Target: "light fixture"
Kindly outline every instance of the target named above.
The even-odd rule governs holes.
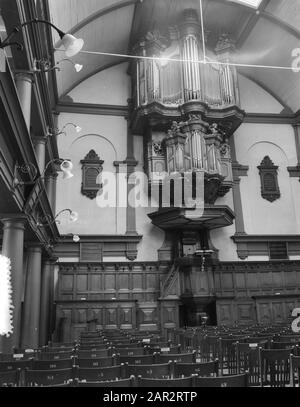
[[[67,208],[68,209],[64,209],[59,212],[58,212],[54,218],[50,215],[46,215],[45,217],[41,218],[37,221],[37,226],[44,226],[55,223],[60,224],[61,222],[58,218],[62,213],[67,212],[69,213],[69,221],[71,222],[75,222],[77,221],[79,216],[77,212],[73,211],[72,210]]]
[[[48,131],[48,136],[57,136],[62,134],[66,135],[66,133],[65,128],[70,125],[74,127],[77,133],[80,133],[82,130],[83,129],[79,126],[75,124],[70,122],[70,123],[65,124],[61,130],[57,129],[55,129],[52,133],[50,129]]]
[[[61,71],[61,69],[58,65],[65,61],[71,63],[77,73],[81,71],[83,67],[84,66],[78,63],[75,63],[70,59],[65,58],[58,62],[55,66],[51,66],[51,62],[47,59],[35,60],[34,63],[34,71],[37,72],[47,72],[55,70]]]
[[[68,160],[64,160],[61,164],[60,167],[63,173],[63,179],[69,179],[73,177],[75,175],[71,173],[71,171],[73,168],[73,164],[72,162]]]
[[[60,168],[63,173],[63,179],[70,179],[75,175],[71,173],[73,166],[71,161],[67,159],[58,158],[52,160],[47,163],[43,172],[39,177],[38,175],[38,171],[35,165],[31,163],[28,163],[21,166],[15,165],[14,176],[12,188],[15,189],[19,185],[34,185],[39,178],[43,179],[47,170],[51,164],[55,164],[60,165]],[[33,181],[26,182],[20,181],[17,177],[17,169],[24,174],[28,174],[32,173]]]
[[[72,57],[79,53],[85,43],[82,39],[78,39],[72,35],[65,33],[56,27],[55,25],[48,21],[39,19],[32,19],[21,24],[15,27],[7,37],[7,38],[2,41],[0,39],[0,48],[4,48],[8,46],[15,45],[22,50],[23,46],[18,42],[10,42],[10,39],[18,33],[19,33],[21,28],[25,26],[40,23],[48,25],[55,29],[59,35],[60,39],[59,46],[63,46],[65,49],[65,53],[67,57]]]
[[[80,236],[76,234],[70,233],[69,233],[65,235],[64,234],[63,239],[69,238],[67,237],[72,237],[72,239],[74,243],[78,243],[80,240]]]
[[[73,234],[73,240],[76,244],[77,243],[80,241],[80,237],[79,236],[75,234],[74,236]]]

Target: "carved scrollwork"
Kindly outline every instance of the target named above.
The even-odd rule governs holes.
[[[152,147],[155,154],[155,155],[159,156],[163,156],[164,155],[164,151],[162,146],[162,142],[158,141],[156,141],[152,143]]]

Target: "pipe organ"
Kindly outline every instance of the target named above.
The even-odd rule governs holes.
[[[221,108],[239,104],[236,68],[229,65],[234,47],[233,43],[224,33],[218,40],[213,55],[211,52],[204,62],[201,37],[201,28],[195,11],[188,9],[184,15],[184,21],[177,29],[177,38],[173,41],[164,37],[157,31],[147,34],[136,48],[139,55],[156,58],[155,60],[141,59],[137,61],[136,76],[137,81],[136,92],[137,106],[141,106],[156,102],[168,105],[179,105],[191,101],[200,101],[212,106]],[[173,53],[172,57],[168,57],[171,42],[174,49],[174,42],[177,48],[177,52]],[[155,41],[159,45],[156,49],[153,45]]]

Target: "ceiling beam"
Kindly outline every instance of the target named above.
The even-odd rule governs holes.
[[[82,103],[66,102],[60,101],[56,107],[56,111],[62,113],[87,114],[96,115],[111,116],[128,117],[128,105],[114,105],[100,104]]]
[[[238,39],[236,45],[238,49],[242,47],[246,40],[249,36],[255,27],[262,13],[270,2],[270,0],[264,0],[260,5],[256,11],[251,16],[240,34]]]

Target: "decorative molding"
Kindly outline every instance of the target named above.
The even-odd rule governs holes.
[[[59,112],[70,113],[83,114],[102,115],[128,117],[128,106],[118,105],[97,104],[83,103],[79,103],[59,102],[56,106],[55,110]]]
[[[103,168],[102,165],[104,161],[100,159],[96,153],[92,148],[82,161],[81,159],[80,163],[82,164],[82,182],[81,193],[91,199],[95,199],[99,191],[102,187],[102,184],[97,184],[97,179]]]
[[[100,262],[106,257],[125,257],[131,261],[136,259],[137,255],[137,246],[142,239],[142,235],[85,235],[80,237],[80,244],[73,242],[72,237],[62,236],[62,240],[57,243],[54,248],[54,256],[61,258],[72,258],[81,257],[82,245],[85,245],[85,249],[89,251],[94,250],[97,244],[98,252],[102,254],[101,260],[99,255],[99,259],[91,260]]]
[[[289,172],[290,177],[295,178],[300,178],[300,166],[298,165],[293,167],[291,166],[292,167],[287,167],[287,171]]]
[[[272,124],[293,124],[297,123],[297,115],[293,114],[279,114],[257,113],[246,113],[246,115],[244,119],[244,123],[251,123]]]
[[[300,255],[300,235],[255,235],[239,234],[237,233],[231,237],[237,246],[237,254],[240,259],[244,260],[250,256],[269,256],[269,242],[287,242],[287,250],[288,256],[295,255]]]
[[[234,178],[240,177],[243,176],[248,176],[248,174],[249,166],[244,165],[240,164],[237,162],[233,162],[232,165],[232,169]]]
[[[259,169],[259,173],[261,181],[261,193],[262,197],[270,202],[274,202],[276,200],[280,198],[280,192],[278,182],[278,173],[277,175],[278,166],[275,166],[269,156],[265,156],[261,163],[257,168]]]

